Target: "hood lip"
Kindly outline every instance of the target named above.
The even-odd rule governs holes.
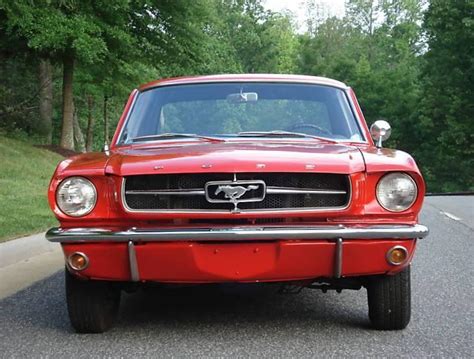
[[[342,173],[347,174],[364,171],[365,165],[360,150],[355,146],[345,143],[334,144],[321,142],[294,141],[286,142],[269,140],[264,142],[244,141],[220,143],[196,142],[187,147],[180,143],[173,142],[163,146],[150,145],[144,146],[129,146],[114,150],[108,159],[105,170],[106,174],[111,174],[122,176],[137,174],[218,172],[227,173],[252,172],[301,172]]]

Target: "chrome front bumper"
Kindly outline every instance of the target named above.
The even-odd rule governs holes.
[[[417,224],[415,225],[387,225],[351,226],[335,225],[331,226],[293,227],[239,227],[183,229],[139,229],[133,228],[123,231],[115,231],[99,228],[73,228],[69,229],[53,228],[46,233],[46,239],[52,242],[68,243],[75,242],[113,242],[146,241],[150,242],[181,241],[234,241],[238,240],[257,241],[288,240],[313,240],[324,239],[328,240],[349,239],[414,239],[427,237],[429,231],[426,226]]]

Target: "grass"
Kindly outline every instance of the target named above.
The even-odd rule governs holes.
[[[0,136],[0,242],[26,235],[42,231],[58,223],[49,207],[47,199],[47,191],[50,180],[56,166],[63,158],[59,155],[48,150],[36,148],[28,143]]]

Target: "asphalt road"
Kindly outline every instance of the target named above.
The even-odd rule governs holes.
[[[81,357],[92,356],[125,357],[138,356],[181,357],[185,356],[202,357],[246,356],[257,357],[463,357],[473,357],[474,293],[473,289],[474,263],[473,235],[474,197],[441,197],[427,199],[420,221],[431,228],[430,236],[420,241],[412,268],[412,283],[413,305],[412,321],[406,330],[395,332],[380,332],[370,329],[367,314],[366,294],[364,290],[323,293],[307,289],[297,295],[280,295],[271,287],[230,287],[163,290],[125,295],[122,303],[120,320],[114,329],[104,334],[94,335],[77,335],[69,326],[66,310],[62,273],[57,273],[15,294],[0,301],[0,357]]]

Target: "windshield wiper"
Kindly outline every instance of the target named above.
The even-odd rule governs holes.
[[[284,131],[276,130],[278,131],[253,131],[239,132],[237,135],[240,137],[293,137],[310,138],[331,143],[338,143],[337,141],[323,137],[316,136],[303,133]]]
[[[143,136],[136,137],[131,139],[132,142],[142,142],[160,140],[174,139],[185,138],[190,138],[209,141],[210,142],[225,142],[225,140],[223,139],[213,137],[197,135],[197,134],[174,133],[164,133],[160,134]]]

